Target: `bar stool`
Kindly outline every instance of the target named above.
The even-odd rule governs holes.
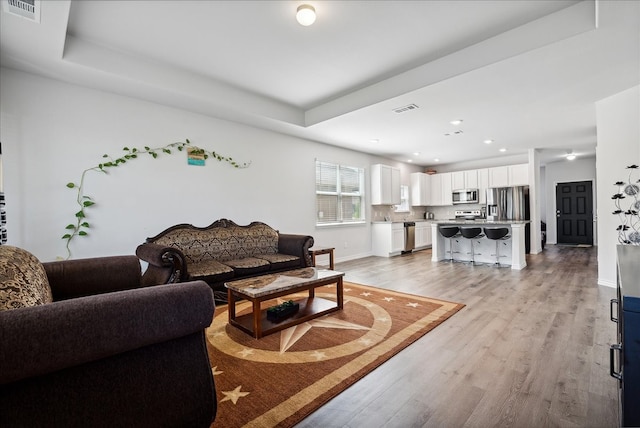
[[[475,255],[474,249],[473,240],[479,237],[482,237],[482,228],[478,227],[462,227],[460,231],[461,231],[462,236],[470,241],[470,250],[471,260],[470,260],[472,264],[475,264]],[[480,253],[477,254],[480,255]]]
[[[455,226],[440,226],[439,231],[442,236],[448,239],[450,244],[450,248],[449,252],[450,256],[449,262],[453,262],[453,255],[452,238],[459,235],[459,227]],[[445,254],[447,252],[445,249]]]
[[[495,266],[500,267],[499,259],[501,256],[499,254],[499,240],[506,240],[510,238],[509,229],[505,227],[491,228],[484,227],[484,233],[488,239],[495,240],[496,244],[496,254],[495,252],[496,259]],[[502,256],[503,257],[507,256]]]

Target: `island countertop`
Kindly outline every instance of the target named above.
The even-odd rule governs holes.
[[[530,223],[530,220],[497,220],[477,219],[473,220],[457,219],[446,219],[444,220],[429,220],[435,224],[441,224],[464,225],[474,224],[481,225],[515,225],[526,224]]]

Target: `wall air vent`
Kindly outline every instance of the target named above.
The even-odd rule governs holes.
[[[411,104],[401,107],[395,108],[392,110],[396,113],[403,113],[405,112],[420,109],[418,108],[420,107],[415,104]]]
[[[2,0],[2,10],[7,13],[19,16],[34,22],[40,23],[40,0]]]

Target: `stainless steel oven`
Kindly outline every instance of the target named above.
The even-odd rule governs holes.
[[[479,200],[478,197],[478,189],[464,189],[460,190],[453,190],[452,195],[453,204],[477,204]]]

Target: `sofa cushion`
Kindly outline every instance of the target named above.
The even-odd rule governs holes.
[[[268,272],[270,269],[270,263],[265,260],[253,257],[245,257],[240,259],[228,260],[224,261],[223,263],[232,268],[237,276],[253,275],[264,272]]]
[[[35,256],[25,250],[16,247],[0,245],[0,310],[6,310],[40,305],[53,302],[52,295],[47,276],[43,266]]]
[[[278,253],[276,254],[263,254],[256,257],[268,261],[270,264],[270,271],[279,271],[284,270],[290,268],[300,268],[300,258],[296,256],[285,254]]]
[[[203,280],[209,283],[213,283],[220,282],[232,279],[235,276],[234,271],[231,267],[214,260],[206,260],[195,264],[189,265],[188,269],[189,279],[194,280],[198,279]]]

